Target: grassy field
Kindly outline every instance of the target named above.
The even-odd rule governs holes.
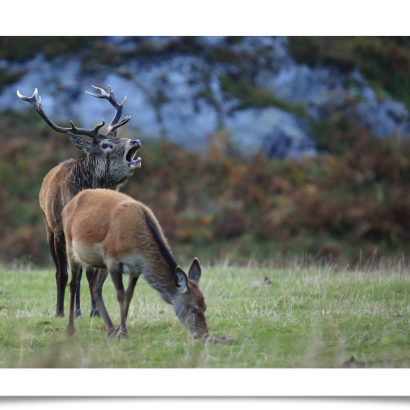
[[[157,293],[142,280],[138,283],[131,307],[128,324],[129,338],[125,340],[107,339],[102,319],[89,317],[90,301],[87,280],[82,280],[82,317],[76,320],[76,335],[69,339],[65,333],[68,318],[54,318],[56,292],[53,271],[0,271],[0,367],[149,367],[294,367],[340,367],[354,355],[355,361],[349,364],[354,367],[410,367],[410,275],[408,271],[378,269],[366,272],[338,271],[321,268],[312,269],[234,268],[222,266],[204,269],[200,284],[208,305],[207,320],[211,334],[218,336],[230,335],[235,342],[214,344],[193,340],[177,320],[171,307],[163,302]],[[118,322],[119,314],[113,287],[108,277],[104,290],[107,308],[114,322]],[[252,286],[252,281],[270,277],[271,284]],[[68,300],[66,296],[66,316],[68,312]]]

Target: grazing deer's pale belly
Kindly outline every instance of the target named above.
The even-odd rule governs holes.
[[[73,241],[73,250],[74,256],[77,261],[88,265],[97,268],[106,268],[104,253],[103,247],[101,243],[91,244],[86,244],[79,242]]]

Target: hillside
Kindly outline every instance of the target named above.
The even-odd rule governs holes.
[[[43,177],[55,165],[79,154],[66,137],[51,130],[26,103],[17,98],[16,89],[28,96],[38,87],[46,113],[64,127],[70,118],[83,127],[111,118],[113,110],[84,93],[92,84],[106,88],[111,84],[119,100],[128,95],[124,113],[133,117],[119,135],[141,138],[143,165],[123,190],[153,208],[176,254],[184,261],[195,254],[209,261],[227,258],[246,265],[250,258],[260,261],[289,255],[328,260],[341,264],[371,261],[382,255],[393,255],[398,258],[407,253],[410,234],[410,191],[408,185],[410,173],[410,134],[408,88],[410,73],[409,41],[405,38],[67,38],[9,38],[0,39],[0,220],[0,263],[7,264],[33,263],[42,266],[50,263],[42,217],[38,204],[38,194]]]

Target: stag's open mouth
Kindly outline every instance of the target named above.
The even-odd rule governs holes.
[[[130,148],[126,154],[125,159],[129,167],[133,170],[139,168],[141,168],[141,161],[142,161],[140,157],[134,158],[137,153],[139,146],[135,146],[135,147]]]

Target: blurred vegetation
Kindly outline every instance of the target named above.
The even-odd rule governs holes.
[[[74,53],[90,46],[96,41],[96,37],[81,37],[67,36],[63,37],[51,36],[20,36],[16,37],[10,36],[5,37],[0,37],[0,60],[4,59],[10,62],[23,62],[33,58],[40,53],[47,59],[51,59],[69,53]]]
[[[322,154],[315,158],[292,161],[268,159],[261,155],[244,157],[237,153],[224,132],[210,137],[206,150],[200,153],[188,152],[166,141],[143,140],[142,156],[143,166],[126,185],[124,191],[152,208],[161,224],[178,260],[186,261],[196,255],[211,261],[227,257],[234,261],[246,263],[252,257],[261,260],[280,254],[306,254],[340,263],[352,263],[408,251],[410,240],[410,191],[408,183],[410,176],[410,141],[391,138],[384,140],[375,139],[363,128],[351,123],[345,118],[336,115],[327,122],[316,124],[314,130]],[[45,228],[38,202],[38,194],[43,178],[49,170],[62,161],[79,154],[66,137],[51,130],[34,112],[23,116],[9,113],[0,117],[0,215],[1,223],[0,261],[6,263],[23,257],[36,264],[47,264],[51,262],[46,242]]]
[[[410,227],[410,141],[393,138],[378,141],[365,129],[338,112],[333,113],[326,121],[314,122],[308,119],[303,107],[285,102],[256,87],[254,79],[259,68],[268,62],[270,54],[261,50],[255,55],[229,48],[238,38],[227,38],[225,45],[206,48],[195,37],[184,37],[173,40],[160,47],[148,38],[134,38],[139,47],[122,49],[97,37],[37,37],[0,37],[0,62],[21,63],[41,53],[47,59],[78,53],[83,72],[97,75],[103,70],[117,69],[127,77],[126,62],[131,57],[156,59],[172,53],[199,54],[210,63],[224,62],[236,66],[233,72],[219,78],[223,92],[238,100],[235,108],[276,106],[304,118],[308,121],[320,155],[315,158],[291,161],[268,159],[262,155],[247,157],[239,155],[224,131],[210,137],[206,149],[201,153],[188,152],[164,140],[160,142],[144,139],[141,151],[143,166],[126,185],[124,192],[145,203],[154,210],[172,246],[177,259],[187,260],[196,255],[210,261],[226,258],[245,264],[251,257],[261,260],[277,255],[307,254],[342,264],[375,259],[386,254],[401,254],[409,251]],[[42,216],[38,203],[39,188],[46,173],[59,163],[80,154],[64,135],[53,132],[35,113],[29,111],[24,115],[8,112],[0,115],[0,263],[9,263],[15,260],[43,265],[51,263]],[[387,91],[410,107],[410,68],[409,37],[289,37],[289,50],[296,60],[313,66],[330,65],[345,71],[357,68],[381,95]],[[25,73],[15,68],[8,70],[7,65],[0,65],[0,88],[14,82]]]

